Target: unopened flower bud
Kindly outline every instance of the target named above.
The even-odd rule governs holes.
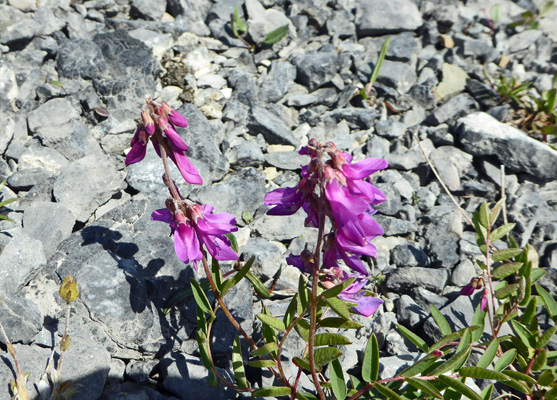
[[[68,303],[70,303],[74,301],[78,298],[79,294],[79,289],[77,283],[69,273],[68,276],[64,279],[59,291],[60,296]]]
[[[437,349],[435,350],[431,353],[431,354],[436,357],[440,357],[443,356],[444,353],[441,350]]]
[[[60,344],[60,350],[63,352],[65,352],[69,347],[71,343],[71,339],[70,339],[69,335],[65,334],[62,338]]]

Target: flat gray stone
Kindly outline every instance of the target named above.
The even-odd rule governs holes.
[[[358,0],[356,3],[356,26],[358,37],[373,36],[377,36],[405,31],[413,31],[420,27],[423,22],[421,14],[415,4],[409,0],[395,0],[386,2],[379,0]]]
[[[73,162],[63,171],[55,182],[53,191],[56,201],[67,207],[73,214],[76,219],[83,222],[87,221],[96,209],[105,203],[116,193],[120,190],[124,189],[125,185],[121,175],[117,170],[111,159],[107,156],[88,156]]]
[[[389,290],[398,293],[406,293],[413,288],[419,286],[429,290],[435,293],[441,293],[444,288],[448,278],[448,273],[445,269],[440,269],[416,267],[405,267],[403,268],[398,268],[392,272],[387,276],[386,285]]]
[[[512,172],[521,173],[525,172],[545,181],[552,181],[557,179],[557,152],[545,144],[529,136],[520,130],[502,123],[485,113],[478,112],[459,119],[457,129],[461,143],[465,151],[475,156],[494,156]]]
[[[39,240],[35,239],[24,233],[16,234],[3,249],[0,255],[0,291],[3,292],[9,291],[14,292],[27,283],[30,274],[34,271],[44,266],[46,262],[42,244]]]
[[[31,343],[42,328],[42,316],[36,305],[32,302],[24,298],[3,290],[1,297],[0,310],[0,320],[11,343],[20,343],[27,344]],[[4,337],[0,335],[0,341],[5,345]]]
[[[54,253],[61,242],[71,235],[75,222],[75,218],[70,210],[62,204],[44,201],[33,201],[25,210],[23,220],[23,232],[40,241],[43,245],[43,252],[48,260]]]

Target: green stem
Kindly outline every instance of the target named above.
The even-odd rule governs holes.
[[[309,325],[308,355],[312,378],[320,400],[325,400],[325,396],[320,384],[315,366],[314,353],[314,337],[316,332],[317,314],[317,294],[320,262],[321,256],[321,249],[323,242],[325,219],[325,214],[322,210],[320,214],[318,238],[316,248],[314,254],[314,265],[312,273],[312,287],[310,309],[310,327]]]

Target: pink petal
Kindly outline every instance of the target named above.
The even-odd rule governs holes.
[[[169,154],[169,156],[175,164],[181,173],[183,177],[188,183],[193,184],[198,184],[202,185],[203,181],[194,165],[191,162],[186,155],[179,151],[176,151]]]
[[[151,216],[151,220],[156,221],[160,221],[168,223],[172,223],[172,215],[170,211],[166,208],[162,209],[154,210]]]
[[[188,263],[192,261],[198,261],[202,259],[202,253],[200,249],[200,244],[194,229],[192,227],[185,224],[180,224],[175,232],[174,237],[175,250],[177,257],[185,263]]]
[[[367,158],[363,160],[354,164],[347,164],[343,165],[343,171],[346,176],[351,179],[361,179],[367,177],[373,173],[388,168],[388,163],[385,159],[371,158]]]
[[[145,155],[146,155],[147,143],[145,143],[140,140],[138,140],[132,147],[131,149],[126,156],[125,163],[126,165],[130,165],[138,162],[144,159]]]
[[[188,126],[188,123],[185,117],[181,114],[174,110],[172,110],[168,116],[169,120],[175,125],[184,128]]]
[[[169,140],[173,148],[180,151],[185,151],[185,152],[189,151],[189,148],[183,140],[171,126],[168,126],[164,133]]]
[[[214,236],[210,237],[206,235],[200,235],[203,242],[208,251],[214,259],[221,261],[232,260],[238,259],[238,255],[230,248],[230,244],[225,242],[224,240],[218,237]]]

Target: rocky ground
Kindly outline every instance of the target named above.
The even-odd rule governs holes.
[[[237,235],[244,259],[256,255],[256,272],[265,282],[282,272],[274,298],[267,300],[246,296],[247,284],[231,295],[228,302],[248,332],[257,327],[254,317],[263,304],[280,316],[297,282],[297,271],[283,262],[288,253],[299,251],[316,233],[303,227],[303,216],[266,217],[262,197],[271,188],[293,186],[304,158],[295,152],[312,137],[332,141],[358,159],[371,156],[387,158],[390,168],[374,178],[388,198],[376,215],[386,234],[374,242],[380,250],[373,271],[387,276],[380,289],[386,305],[353,338],[341,361],[346,368],[355,366],[370,332],[376,332],[383,354],[381,375],[388,378],[418,354],[393,327],[399,322],[432,338],[437,334],[427,317],[430,303],[439,307],[458,328],[470,320],[477,298],[458,297],[458,292],[478,271],[473,260],[479,255],[472,230],[433,176],[416,138],[464,209],[471,213],[483,200],[496,201],[505,182],[509,220],[518,224],[515,232],[520,244],[532,243],[548,271],[541,284],[557,296],[557,150],[504,122],[513,114],[509,105],[500,103],[484,73],[496,78],[500,72],[532,83],[530,91],[550,90],[557,67],[557,11],[540,21],[538,29],[506,28],[523,12],[536,7],[533,0],[466,1],[446,0],[245,0],[0,0],[0,121],[0,179],[8,178],[2,197],[20,199],[1,211],[17,223],[0,222],[0,319],[17,350],[23,369],[31,373],[30,382],[37,382],[63,329],[64,307],[57,293],[61,279],[70,272],[79,282],[82,297],[73,306],[70,325],[71,346],[64,359],[63,377],[80,384],[79,399],[231,399],[236,395],[221,388],[207,388],[195,341],[195,306],[191,298],[165,317],[162,311],[171,291],[188,286],[190,277],[200,275],[176,259],[167,225],[150,221],[150,213],[163,205],[162,164],[151,148],[143,162],[125,168],[124,160],[145,95],[164,100],[188,118],[189,128],[179,130],[191,148],[189,155],[207,184],[196,189],[183,184],[179,188],[192,199],[234,214],[242,226]],[[251,53],[232,33],[229,17],[238,3],[251,40],[261,42],[270,31],[288,23],[287,37],[273,46],[260,46]],[[214,352],[218,365],[227,370],[234,331],[224,321],[217,323]],[[356,95],[369,78],[385,38],[392,39],[375,88],[377,94],[367,101]],[[14,365],[6,354],[0,366],[0,397],[6,399]],[[499,2],[500,19],[490,20],[488,10]],[[297,355],[301,344],[293,340],[285,356]],[[255,385],[269,385],[270,377],[254,375]],[[500,165],[506,166],[506,176],[501,180]]]

